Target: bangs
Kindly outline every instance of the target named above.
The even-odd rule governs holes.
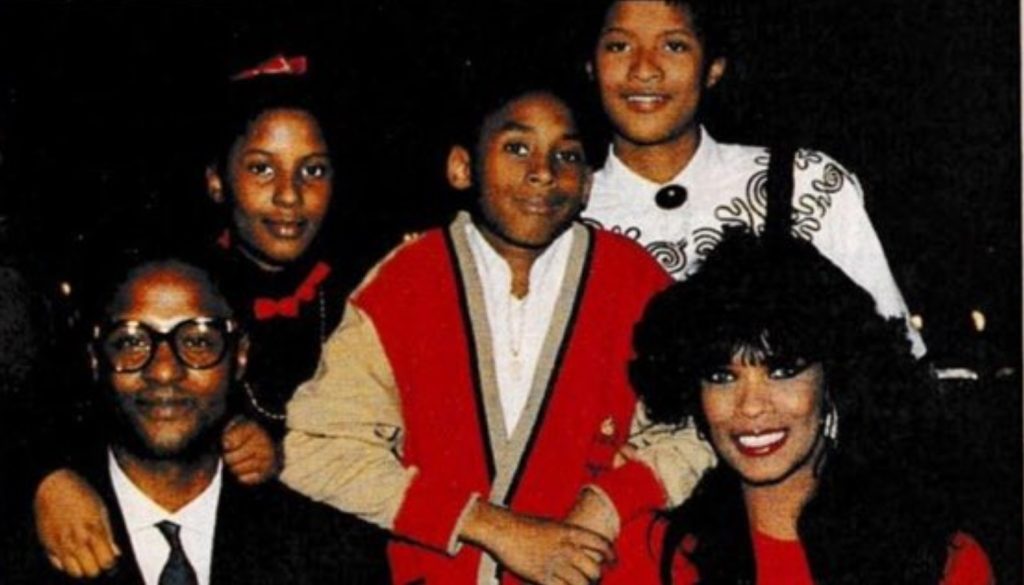
[[[746,366],[767,366],[771,367],[782,364],[811,363],[823,361],[823,350],[802,325],[789,328],[777,327],[756,326],[740,328],[722,328],[701,340],[694,340],[691,346],[694,350],[693,356],[693,365],[697,371],[710,371],[731,363],[735,359]]]

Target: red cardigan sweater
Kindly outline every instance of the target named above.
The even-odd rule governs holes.
[[[459,268],[460,253],[465,267],[465,250],[459,250],[457,224],[446,230],[433,230],[398,251],[351,300],[373,320],[399,388],[405,435],[403,464],[419,468],[395,519],[394,534],[410,540],[396,540],[389,549],[395,583],[476,583],[482,553],[473,547],[464,547],[453,557],[443,552],[472,493],[489,499],[496,475],[503,473],[512,478],[500,502],[517,512],[560,519],[570,509],[583,485],[590,483],[609,466],[616,449],[625,441],[636,400],[626,377],[633,328],[649,298],[671,280],[641,248],[621,236],[575,227],[585,241],[583,263],[572,309],[541,406],[518,465],[504,470],[490,442],[467,295],[466,276]],[[622,512],[663,503],[664,496],[651,473],[637,463],[611,475],[605,487]],[[505,573],[503,583],[516,582]]]

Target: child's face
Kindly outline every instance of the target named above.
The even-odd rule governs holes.
[[[219,196],[232,205],[231,215],[235,234],[240,248],[262,266],[269,268],[280,267],[296,260],[306,251],[322,225],[332,196],[332,169],[327,147],[317,120],[305,111],[282,109],[266,111],[250,124],[247,134],[239,139],[231,149],[227,164],[230,197]],[[208,185],[216,201],[222,178],[208,171]]]
[[[590,173],[572,113],[561,100],[547,93],[530,93],[514,99],[484,121],[476,154],[478,160],[476,177],[479,182],[479,209],[484,228],[492,242],[522,248],[543,248],[550,244],[574,219],[585,202],[590,187]]]
[[[618,138],[640,146],[666,143],[697,129],[696,115],[703,91],[716,83],[724,70],[724,60],[718,59],[708,65],[705,76],[705,54],[703,44],[696,31],[688,8],[654,0],[622,0],[610,6],[591,64],[599,89],[604,109],[609,117]]]

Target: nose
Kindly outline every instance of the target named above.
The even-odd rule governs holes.
[[[645,82],[660,80],[663,76],[664,72],[658,60],[656,51],[654,51],[642,48],[638,48],[633,54],[633,58],[630,64],[629,73],[630,77],[638,81]]]
[[[297,175],[287,174],[279,178],[275,185],[273,201],[276,205],[283,207],[295,207],[301,205],[302,199],[302,186]]]
[[[547,185],[553,182],[554,178],[552,163],[549,157],[538,153],[530,157],[527,179],[530,183],[538,186]]]
[[[179,380],[184,376],[184,368],[170,346],[167,340],[160,341],[154,350],[154,356],[143,372],[145,378],[156,383],[165,384]]]
[[[745,417],[750,418],[755,418],[766,412],[770,407],[769,387],[766,381],[758,377],[750,376],[741,378],[738,390],[738,398],[736,406],[738,412]]]

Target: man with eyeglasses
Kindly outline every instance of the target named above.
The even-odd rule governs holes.
[[[156,585],[203,585],[229,583],[387,583],[383,543],[355,542],[351,535],[368,533],[359,520],[330,511],[274,482],[256,487],[242,486],[223,469],[220,436],[233,410],[237,384],[245,370],[249,343],[232,318],[232,310],[207,271],[179,259],[164,259],[136,264],[112,289],[108,299],[97,299],[102,310],[93,327],[89,348],[93,377],[100,387],[107,432],[106,449],[75,467],[107,501],[116,542],[129,544],[113,572],[104,573],[99,582]],[[13,582],[61,582],[68,578],[40,565],[40,576],[14,575]]]

